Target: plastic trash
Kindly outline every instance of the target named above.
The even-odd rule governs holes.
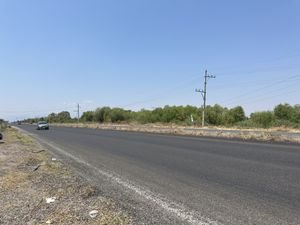
[[[49,204],[55,202],[56,198],[57,197],[49,197],[51,198],[46,198],[46,203]]]
[[[97,216],[99,212],[98,211],[98,210],[93,210],[89,212],[89,216],[92,218],[98,217]]]
[[[56,158],[52,158],[52,161],[57,161],[57,159]]]

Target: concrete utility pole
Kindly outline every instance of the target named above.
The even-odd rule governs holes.
[[[204,90],[197,89],[194,91],[199,92],[200,92],[202,96],[203,100],[203,104],[202,119],[202,127],[204,127],[205,123],[205,116],[206,102],[207,86],[207,82],[209,78],[216,78],[215,76],[209,75],[208,76],[207,70],[205,70],[204,81]]]
[[[79,124],[79,118],[80,110],[79,112],[80,108],[80,106],[81,105],[77,104],[77,119]]]

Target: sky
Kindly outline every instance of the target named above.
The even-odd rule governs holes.
[[[278,103],[300,104],[300,0],[254,0],[250,1],[230,0],[225,1],[209,0],[91,0],[26,0],[0,0],[0,117],[9,120],[18,120],[30,117],[45,116],[51,113],[66,110],[75,116],[76,104],[80,103],[81,111],[91,110],[101,106],[121,107],[134,110],[145,108],[150,109],[167,105],[189,105],[202,106],[202,98],[200,93],[195,92],[195,88],[203,89],[204,70],[217,77],[208,81],[207,92],[207,105],[219,104],[226,107],[243,106],[247,114],[255,111],[270,110]]]

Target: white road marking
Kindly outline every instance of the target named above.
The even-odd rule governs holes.
[[[163,209],[172,214],[176,216],[182,220],[187,222],[193,225],[222,225],[221,223],[212,220],[208,218],[205,218],[194,211],[187,210],[184,206],[168,200],[162,198],[152,192],[151,191],[137,185],[136,185],[129,181],[120,177],[120,176],[116,175],[98,168],[75,156],[69,153],[58,147],[54,144],[44,140],[38,137],[38,136],[19,128],[22,131],[29,135],[34,137],[39,141],[49,146],[64,155],[72,159],[78,163],[82,164],[96,171],[102,175],[108,178],[114,182],[132,191],[146,199],[154,203]]]

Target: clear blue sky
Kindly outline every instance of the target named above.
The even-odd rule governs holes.
[[[106,105],[113,107],[121,106],[130,109],[150,108],[167,105],[184,105],[188,104],[200,106],[202,103],[201,94],[193,92],[195,88],[202,88],[204,70],[218,77],[208,82],[208,105],[217,103],[230,107],[241,104],[248,112],[272,109],[274,105],[283,102],[294,104],[300,103],[300,1],[294,0],[237,1],[193,0],[148,0],[129,0],[85,1],[65,0],[32,1],[0,0],[0,118],[13,120],[31,116],[47,115],[51,112],[66,110],[73,112],[78,101],[82,106],[82,111]]]

